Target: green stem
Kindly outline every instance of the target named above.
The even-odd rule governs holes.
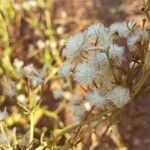
[[[33,111],[31,111],[30,116],[30,143],[32,143],[34,138],[34,116]]]
[[[92,128],[93,129],[100,125],[101,121],[99,120],[97,120],[98,122],[88,129],[88,131],[87,133],[87,129],[86,131],[85,129],[80,135],[78,135],[76,139],[73,143],[74,144],[69,144],[69,143],[65,145],[65,146],[60,148],[58,147],[55,149],[60,150],[66,150],[72,147],[73,146],[77,145],[80,141],[80,139],[81,139],[88,133],[91,133],[93,132]],[[109,121],[109,127],[115,122],[117,117],[118,117],[118,113],[119,114],[121,110],[117,110],[119,111],[115,111],[115,113],[111,116],[109,116],[105,121],[104,119],[102,123],[104,123],[108,121]]]
[[[50,13],[49,9],[46,9],[44,13],[45,13],[45,16],[47,29],[49,32],[49,41],[54,41],[53,33],[51,19],[51,11]],[[56,48],[53,48],[51,51],[53,57],[59,66],[62,65],[63,62],[62,61],[60,57],[59,53]],[[49,5],[52,5],[52,1],[51,4]],[[50,8],[51,10],[51,7]]]
[[[12,150],[12,148],[10,144],[7,140],[7,136],[3,126],[3,122],[1,120],[0,123],[0,128],[1,132],[5,138],[5,142],[7,142],[8,150]]]
[[[111,61],[109,57],[109,53],[105,53],[107,57],[110,67],[111,70],[115,81],[117,84],[117,80],[115,75],[114,68]]]
[[[75,129],[79,127],[83,126],[97,120],[98,119],[99,119],[104,115],[108,114],[109,113],[113,113],[118,111],[118,109],[114,108],[116,109],[110,110],[108,110],[102,113],[97,115],[92,118],[90,118],[90,119],[85,121],[78,124],[72,125],[65,128],[60,131],[55,133],[54,136],[55,134],[55,139],[56,139],[61,136],[65,134],[66,133],[70,132]]]

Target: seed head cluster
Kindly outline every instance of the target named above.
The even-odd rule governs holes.
[[[140,51],[139,44],[140,41],[148,41],[149,37],[148,32],[144,29],[139,26],[134,20],[129,20],[131,21],[115,23],[106,28],[103,24],[97,24],[91,25],[81,32],[74,35],[67,40],[66,45],[63,51],[63,55],[66,59],[66,61],[59,71],[62,76],[72,76],[76,84],[84,87],[85,91],[82,98],[81,102],[74,106],[74,102],[72,97],[71,108],[73,114],[77,114],[76,118],[84,114],[83,113],[87,109],[83,109],[85,102],[89,102],[87,103],[90,104],[91,108],[94,107],[101,110],[111,108],[107,105],[114,107],[120,108],[127,104],[131,100],[130,91],[128,85],[124,84],[127,75],[126,73],[130,68],[130,64],[133,63],[135,55]],[[77,112],[79,113],[74,113],[74,111]]]

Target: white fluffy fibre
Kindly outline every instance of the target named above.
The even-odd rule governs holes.
[[[96,69],[93,65],[89,65],[91,64],[85,62],[85,63],[80,64],[76,67],[74,77],[75,81],[77,81],[77,83],[83,84],[85,85],[92,84],[93,81],[98,77],[98,73]]]
[[[82,117],[85,113],[87,111],[84,105],[75,105],[71,103],[71,105],[69,107],[70,110],[72,114],[73,114],[72,119],[73,124],[79,123],[81,121]]]
[[[132,68],[131,64],[130,59],[133,54],[133,50],[137,50],[140,48],[138,42],[145,41],[149,40],[149,36],[147,31],[136,24],[133,19],[129,21],[127,22],[121,22],[112,24],[109,28],[104,26],[103,24],[95,24],[91,25],[86,29],[82,32],[76,34],[68,39],[64,52],[64,56],[66,56],[66,62],[60,70],[60,72],[63,76],[67,76],[71,72],[76,83],[82,85],[87,89],[85,90],[86,94],[82,96],[78,95],[73,95],[71,105],[72,111],[74,115],[74,120],[78,121],[82,118],[80,117],[85,114],[85,111],[91,109],[91,105],[101,109],[105,107],[108,103],[112,102],[117,108],[120,108],[127,104],[131,98],[129,89],[121,86],[122,82],[124,84],[123,78],[125,74],[128,63]],[[86,110],[85,109],[83,103],[86,107]],[[120,85],[117,85],[118,82]]]
[[[130,94],[130,93],[129,89],[121,86],[117,86],[113,89],[112,90],[107,97],[110,101],[112,101],[117,108],[121,108],[122,107],[126,104],[127,104],[130,99],[131,99]]]
[[[59,70],[59,72],[62,76],[67,77],[70,73],[73,66],[71,63],[67,63],[63,64],[63,65]]]
[[[100,65],[101,66],[106,66],[110,63],[108,63],[107,55],[104,53],[96,52],[94,56],[96,58],[92,58],[95,59]]]
[[[75,35],[71,37],[67,40],[66,47],[63,51],[63,55],[67,57],[68,58],[72,59],[81,54],[82,50],[81,48],[84,42],[85,35],[83,34],[85,33],[76,33]]]
[[[96,74],[96,79],[95,77],[94,82],[101,84],[105,89],[109,89],[112,88],[114,82],[115,82],[113,77],[112,72],[110,69],[110,67],[107,56],[105,53],[100,52],[96,51],[95,53],[93,50],[93,53],[91,53],[88,59],[89,64],[91,64],[92,67],[91,67],[93,70],[92,66],[93,68],[94,67],[96,71],[95,70]]]
[[[130,48],[131,48],[140,40],[140,36],[134,33],[135,34],[130,35],[127,40],[127,43]]]
[[[80,95],[76,93],[77,94],[73,94],[72,97],[72,101],[70,101],[74,104],[78,104],[82,102],[81,101],[83,98],[84,97]]]
[[[13,64],[17,71],[18,72],[20,72],[21,69],[24,64],[24,62],[23,61],[16,58],[15,57]]]
[[[87,28],[86,32],[86,36],[89,37],[98,37],[98,35],[103,33],[105,30],[105,28],[103,24],[97,24],[99,23],[91,25]]]
[[[133,47],[135,47],[135,46],[141,39],[145,41],[148,41],[149,39],[149,35],[147,31],[145,30],[139,30],[130,35],[127,39],[127,43],[129,47],[129,50],[134,52],[135,48],[134,50]]]
[[[110,48],[109,53],[110,58],[122,58],[124,53],[124,47],[122,47],[114,43],[115,44],[112,44]]]
[[[0,143],[1,147],[3,145],[4,148],[7,149],[12,149],[7,147],[11,147],[9,146],[13,143],[15,132],[16,134],[16,128],[15,127],[10,130],[10,129],[5,130],[5,132],[0,132]]]
[[[53,95],[55,99],[55,100],[62,99],[64,96],[64,91],[61,89],[55,89],[57,90],[53,90]]]
[[[145,29],[141,29],[138,31],[141,37],[144,41],[148,41],[150,37],[148,31],[145,30]]]
[[[5,81],[5,77],[2,83],[3,87],[3,94],[6,96],[12,97],[16,95],[17,93],[16,89],[16,85],[14,81],[10,80],[8,80],[6,79]]]
[[[86,98],[89,102],[91,105],[91,106],[100,107],[98,108],[103,108],[107,103],[108,102],[105,96],[101,94],[98,90],[94,90],[93,92],[87,93]]]
[[[125,36],[123,35],[127,36],[126,35],[128,31],[128,30],[124,24],[125,23],[115,23],[110,26],[110,30],[112,33],[116,33],[116,31],[119,35],[120,36]]]
[[[17,96],[17,100],[21,103],[25,103],[27,101],[27,97],[23,94],[21,94]]]
[[[110,30],[106,30],[106,31],[102,33],[103,34],[99,36],[99,40],[98,45],[101,50],[107,51],[111,45],[112,43],[113,37],[111,32],[108,31]]]
[[[110,32],[114,33],[116,32],[120,35],[118,36],[125,37],[126,38],[129,34],[136,24],[133,20],[131,20],[127,22],[121,22],[112,24],[110,27]]]
[[[8,113],[6,109],[6,106],[3,111],[0,111],[0,121],[4,120],[5,119],[8,117]]]
[[[36,69],[33,64],[28,64],[30,65],[26,65],[26,66],[22,68],[22,74],[32,81],[33,83],[33,85],[42,84],[44,82],[44,78],[47,74],[48,67],[47,64],[45,65],[39,70]]]
[[[101,52],[94,51],[89,55],[88,60],[88,62],[96,68],[98,68],[96,69],[102,72],[108,68],[109,66],[109,64],[108,59],[106,54]]]
[[[84,106],[82,105],[72,105],[71,109],[72,113],[78,116],[82,116],[86,110]]]

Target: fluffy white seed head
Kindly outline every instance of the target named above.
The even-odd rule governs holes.
[[[90,25],[84,32],[76,34],[67,41],[66,48],[63,52],[67,59],[67,62],[72,62],[70,63],[74,65],[72,69],[69,63],[63,71],[62,75],[68,75],[71,69],[73,74],[74,79],[76,82],[85,86],[87,90],[90,89],[91,92],[88,91],[86,95],[85,97],[89,103],[88,107],[90,111],[90,106],[95,106],[100,108],[104,108],[104,107],[108,102],[112,101],[116,107],[120,108],[124,106],[130,99],[130,94],[129,89],[116,85],[115,76],[117,80],[122,81],[122,69],[123,65],[130,63],[126,58],[130,58],[131,47],[138,46],[134,48],[137,49],[139,45],[137,43],[141,40],[145,40],[143,41],[149,40],[149,36],[146,30],[140,29],[133,20],[127,22],[115,23],[108,28],[101,24]],[[74,106],[76,106],[84,103],[85,101],[80,100],[80,98],[76,98],[72,104],[78,104]],[[99,91],[105,91],[105,95]],[[120,67],[116,67],[116,65],[121,65]],[[114,73],[113,70],[113,65],[115,68]],[[112,61],[112,67],[111,63]]]
[[[17,100],[22,103],[25,103],[27,101],[27,97],[23,94],[21,94],[17,96]]]
[[[110,58],[115,58],[113,59],[118,58],[119,59],[123,57],[124,51],[124,47],[122,47],[114,43],[115,44],[112,44],[110,48],[109,53]]]
[[[85,62],[85,63],[80,64],[76,67],[74,77],[75,81],[78,81],[76,82],[82,84],[86,85],[90,84],[97,78],[98,74],[98,73],[96,69],[93,65],[89,65],[91,64]]]
[[[7,147],[11,147],[10,146],[13,142],[14,138],[16,134],[16,128],[14,128],[11,130],[7,129],[5,132],[1,132],[0,135],[0,145],[4,147],[6,149],[10,149]]]
[[[139,35],[135,34],[132,34],[132,35],[128,37],[127,42],[128,46],[131,48],[138,42],[140,38]]]
[[[24,68],[23,66],[22,73],[27,76],[33,72],[31,71],[35,69],[33,64],[30,64],[26,65]]]
[[[126,26],[125,28],[124,24],[120,23],[115,23],[110,26],[110,31],[113,33],[117,33],[121,36],[123,36],[123,33],[127,32],[126,31]]]
[[[40,70],[38,70],[36,69],[33,64],[28,64],[30,65],[25,65],[27,66],[23,67],[22,72],[22,74],[32,81],[33,85],[37,86],[35,85],[39,84],[42,84],[44,82],[44,78],[47,74],[47,71],[48,67],[46,63]]]
[[[6,97],[7,96],[11,97],[16,95],[17,93],[16,89],[16,85],[14,81],[10,80],[8,80],[4,78],[3,83],[2,81],[3,87],[3,93]]]
[[[106,105],[108,101],[107,101],[106,97],[97,90],[93,90],[95,91],[89,93],[86,95],[86,99],[88,100],[91,105],[92,106],[93,106],[97,107],[102,108]]]
[[[110,65],[106,54],[101,52],[92,52],[94,53],[90,55],[89,59],[89,63],[91,63],[93,67],[94,66],[96,68],[97,72],[97,77],[95,81],[99,81],[106,90],[111,89],[114,84],[113,83],[115,82],[111,71],[110,69]]]
[[[131,99],[130,94],[130,93],[129,89],[121,86],[116,86],[110,93],[107,98],[114,103],[114,104],[117,108],[121,108],[122,107],[126,104],[127,104],[130,99]]]
[[[106,30],[103,34],[99,36],[98,41],[98,45],[101,50],[106,51],[108,50],[112,43],[113,37],[111,32],[108,31],[110,30]]]
[[[110,32],[114,33],[116,32],[120,35],[118,36],[125,37],[126,38],[129,34],[136,24],[133,20],[129,20],[131,21],[125,22],[115,23],[110,26]]]
[[[72,97],[72,101],[70,101],[74,104],[80,104],[83,98],[83,96],[79,94],[75,93],[77,94],[73,94]]]
[[[96,52],[94,56],[96,58],[92,58],[94,59],[101,65],[107,65],[108,64],[108,60],[106,54],[105,53],[97,52]]]
[[[138,42],[142,40],[147,41],[149,40],[149,36],[147,31],[145,30],[139,30],[130,35],[127,39],[127,43],[129,47],[129,49],[132,53],[133,52],[137,49],[135,47]]]
[[[70,73],[73,66],[73,65],[69,63],[65,63],[59,70],[59,72],[62,76],[67,77]]]
[[[18,72],[20,72],[21,69],[24,64],[24,62],[23,61],[16,58],[15,57],[13,64],[15,68],[17,71]]]
[[[72,123],[74,124],[79,123],[82,119],[82,118],[87,110],[86,109],[84,105],[76,105],[71,103],[69,107],[70,110],[72,114]]]
[[[64,96],[64,91],[61,89],[57,89],[53,90],[53,95],[55,100],[62,99]]]
[[[98,35],[103,33],[105,30],[105,28],[103,24],[97,24],[99,23],[91,25],[87,28],[86,32],[86,36],[89,37],[98,37]]]
[[[3,111],[0,111],[0,121],[2,121],[8,117],[8,113],[6,107],[5,107]]]
[[[76,33],[75,35],[69,38],[66,44],[66,47],[63,51],[63,55],[67,57],[68,58],[72,59],[80,55],[82,51],[82,48],[81,48],[83,45],[85,36],[84,33]]]
[[[108,59],[106,54],[101,52],[97,52],[93,51],[92,54],[91,52],[88,58],[88,60],[89,64],[90,64],[96,68],[96,71],[97,69],[100,74],[98,75],[101,76],[99,75],[103,73],[101,72],[105,72],[108,68],[109,70],[109,64]]]

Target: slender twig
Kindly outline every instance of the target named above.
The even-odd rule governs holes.
[[[54,131],[54,134],[56,139],[61,136],[65,134],[66,133],[68,133],[72,131],[81,126],[83,126],[92,122],[100,118],[104,115],[108,114],[109,113],[113,113],[121,109],[115,109],[117,108],[110,110],[108,110],[106,111],[97,115],[96,115],[88,120],[81,122],[77,124],[66,127],[65,128],[58,131],[57,129],[55,133]]]
[[[31,144],[34,138],[34,114],[33,113],[35,112],[31,111],[30,116],[30,142]]]

